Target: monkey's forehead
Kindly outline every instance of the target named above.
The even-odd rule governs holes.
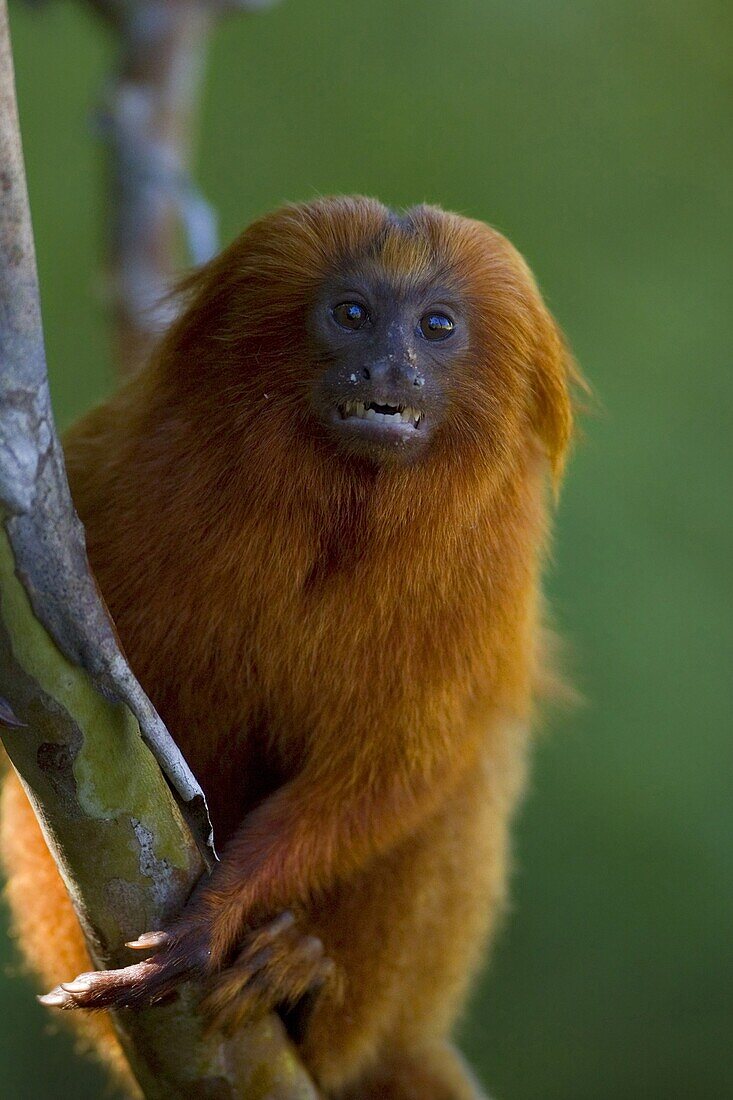
[[[441,282],[471,289],[502,272],[522,276],[518,256],[503,236],[485,224],[423,204],[399,213],[370,198],[345,196],[286,206],[257,222],[242,237],[243,253],[254,269],[290,286],[290,291],[305,290],[318,283],[344,275],[361,275],[368,280],[375,277],[404,289]]]
[[[456,290],[468,272],[467,265],[461,262],[461,250],[458,237],[463,238],[467,228],[457,216],[447,215],[440,211],[418,207],[400,214],[383,207],[380,216],[367,225],[358,221],[334,234],[325,274],[328,279],[345,278],[383,287],[391,287],[396,294],[404,293],[438,284],[449,284]]]
[[[444,262],[434,256],[400,254],[398,258],[378,254],[370,254],[345,256],[335,261],[317,282],[314,288],[317,297],[352,291],[370,298],[403,302],[429,295],[453,299],[462,297],[465,287]]]

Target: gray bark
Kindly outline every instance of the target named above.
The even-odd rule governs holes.
[[[6,1],[0,0],[0,736],[29,796],[74,903],[96,966],[117,968],[132,961],[124,943],[142,932],[166,925],[214,858],[210,826],[203,793],[120,651],[115,632],[88,568],[83,529],[72,505],[49,399],[35,259],[16,107]],[[137,1013],[120,1011],[114,1022],[134,1074],[146,1098],[207,1097],[258,1100],[312,1100],[316,1094],[275,1015],[251,1024],[229,1040],[204,1035],[195,1008],[196,990],[185,987],[177,1003]]]

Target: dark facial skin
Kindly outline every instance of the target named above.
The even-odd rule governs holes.
[[[444,415],[451,364],[467,349],[467,326],[457,295],[444,286],[430,285],[400,289],[383,277],[358,275],[340,277],[324,287],[311,316],[310,327],[321,369],[311,394],[315,413],[332,438],[348,452],[378,462],[411,463],[426,453],[429,444]]]

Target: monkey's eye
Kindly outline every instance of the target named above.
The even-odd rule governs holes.
[[[365,307],[358,302],[346,301],[335,306],[332,311],[333,318],[340,327],[350,330],[355,331],[364,327],[369,319],[369,315]]]
[[[452,335],[455,325],[452,319],[445,314],[437,312],[429,312],[422,317],[419,323],[419,327],[420,331],[425,338],[431,341],[438,341],[443,340]]]

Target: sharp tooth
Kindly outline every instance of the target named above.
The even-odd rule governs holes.
[[[377,416],[376,412],[372,409],[368,409],[366,412],[366,419],[370,420],[374,420]]]
[[[364,404],[358,400],[355,404],[355,415],[358,417],[362,417],[364,414]]]

